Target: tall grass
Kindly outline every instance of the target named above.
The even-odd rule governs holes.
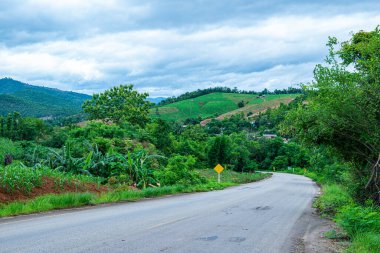
[[[331,185],[324,185],[323,188],[323,194],[315,201],[314,206],[319,209],[324,216],[333,217],[337,213],[339,209],[346,205],[353,203],[353,200],[344,187],[339,185],[333,184]]]
[[[239,173],[232,170],[226,169],[221,173],[221,182],[229,182],[241,184],[244,183],[254,182],[265,178],[270,176],[270,174],[266,173]],[[203,170],[199,170],[200,174],[205,177],[211,182],[217,182],[217,174],[214,170],[210,169],[205,169]]]
[[[338,185],[323,185],[323,194],[316,200],[315,205],[321,212],[325,216],[334,219],[338,224],[347,234],[351,238],[352,242],[347,251],[354,253],[375,253],[380,252],[380,209],[373,206],[363,206],[355,204],[345,187]]]
[[[0,217],[12,216],[14,215],[27,214],[46,211],[65,208],[82,206],[90,204],[95,196],[95,194],[89,193],[67,193],[63,194],[55,195],[53,194],[41,196],[31,200],[25,201],[19,201],[15,202],[5,205],[0,205]]]
[[[57,209],[81,206],[124,201],[135,201],[144,198],[151,198],[181,193],[200,192],[215,190],[219,190],[238,184],[234,182],[225,182],[221,183],[211,182],[207,182],[209,183],[189,186],[179,185],[152,188],[148,188],[141,190],[125,190],[105,192],[98,195],[93,193],[69,193],[57,195],[53,194],[41,196],[31,200],[25,201],[19,201],[8,204],[0,205],[0,217],[12,216],[16,215],[27,214]],[[265,174],[261,178],[267,177],[270,175]],[[254,177],[255,181],[256,181],[258,177]]]
[[[29,169],[21,169],[18,165],[14,166],[0,167],[0,189],[3,189],[5,192],[13,194],[16,190],[24,193],[30,193],[33,188],[42,186],[42,175],[41,171]]]
[[[19,144],[12,141],[8,139],[4,138],[0,138],[0,162],[3,163],[5,155],[9,154],[13,156],[13,158],[17,158],[21,157],[23,152],[22,148]]]
[[[354,238],[352,242],[352,243],[348,249],[348,252],[353,253],[376,253],[380,252],[380,234],[378,233],[364,233],[360,234],[357,234]]]
[[[357,204],[350,195],[348,189],[342,185],[329,183],[327,185],[326,182],[332,182],[324,177],[313,172],[310,172],[299,169],[295,169],[294,173],[307,176],[311,178],[317,182],[322,184],[322,195],[314,202],[314,206],[319,209],[323,216],[334,219],[338,224],[347,234],[351,239],[351,243],[346,252],[355,253],[376,253],[380,252],[380,209],[372,204],[365,206]],[[289,173],[291,171],[285,171]]]
[[[35,187],[41,187],[43,183],[43,177],[49,177],[54,180],[54,184],[58,187],[63,187],[68,184],[74,184],[79,187],[83,187],[85,183],[95,183],[100,185],[101,180],[100,178],[84,175],[76,175],[69,173],[65,173],[49,169],[45,167],[39,168],[29,168],[16,163],[12,165],[4,167],[0,167],[0,189],[10,194],[11,194],[17,191],[25,194],[29,194]]]

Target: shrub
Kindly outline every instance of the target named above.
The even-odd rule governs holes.
[[[197,172],[192,170],[196,162],[195,158],[191,156],[187,156],[175,155],[168,160],[168,165],[162,170],[155,172],[156,176],[162,185],[168,185],[181,184],[185,185],[206,183],[204,182],[208,181]]]
[[[22,155],[22,149],[20,145],[8,139],[2,138],[0,138],[0,164],[3,164],[4,162],[4,157],[8,154],[12,155],[13,158],[16,159],[20,158]]]
[[[323,187],[323,195],[318,198],[315,203],[315,206],[323,213],[321,214],[331,216],[335,215],[339,208],[340,208],[346,205],[353,203],[352,199],[346,190],[346,189],[339,185],[327,185]]]
[[[249,163],[248,164],[246,168],[246,171],[251,172],[256,172],[254,171],[258,170],[258,166],[259,166],[257,162],[255,160],[251,160],[247,162]]]
[[[288,157],[284,156],[277,156],[272,162],[271,167],[275,169],[285,169],[288,165]]]
[[[356,253],[358,252],[363,253],[367,253],[380,252],[380,234],[374,233],[364,233],[362,234],[357,234],[354,239],[348,250],[348,252],[352,253]]]
[[[354,237],[358,234],[369,232],[380,233],[380,214],[379,210],[374,207],[364,207],[351,204],[353,205],[348,205],[341,208],[336,216],[336,220],[341,227],[352,237]]]

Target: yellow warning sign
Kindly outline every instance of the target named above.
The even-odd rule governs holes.
[[[224,169],[220,164],[217,164],[214,169],[219,175]]]

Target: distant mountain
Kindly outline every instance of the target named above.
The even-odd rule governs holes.
[[[148,97],[147,99],[149,102],[157,104],[158,103],[166,99],[166,97],[153,97],[155,98],[151,97]]]
[[[0,115],[5,115],[11,112],[15,112],[16,111],[20,113],[24,116],[43,117],[53,117],[68,116],[80,113],[82,112],[81,106],[85,100],[90,99],[91,96],[84,94],[72,92],[64,91],[56,89],[31,85],[14,80],[10,78],[0,79]]]

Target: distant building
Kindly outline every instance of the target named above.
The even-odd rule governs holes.
[[[273,139],[277,137],[277,135],[275,134],[263,134],[263,138],[269,139]]]

